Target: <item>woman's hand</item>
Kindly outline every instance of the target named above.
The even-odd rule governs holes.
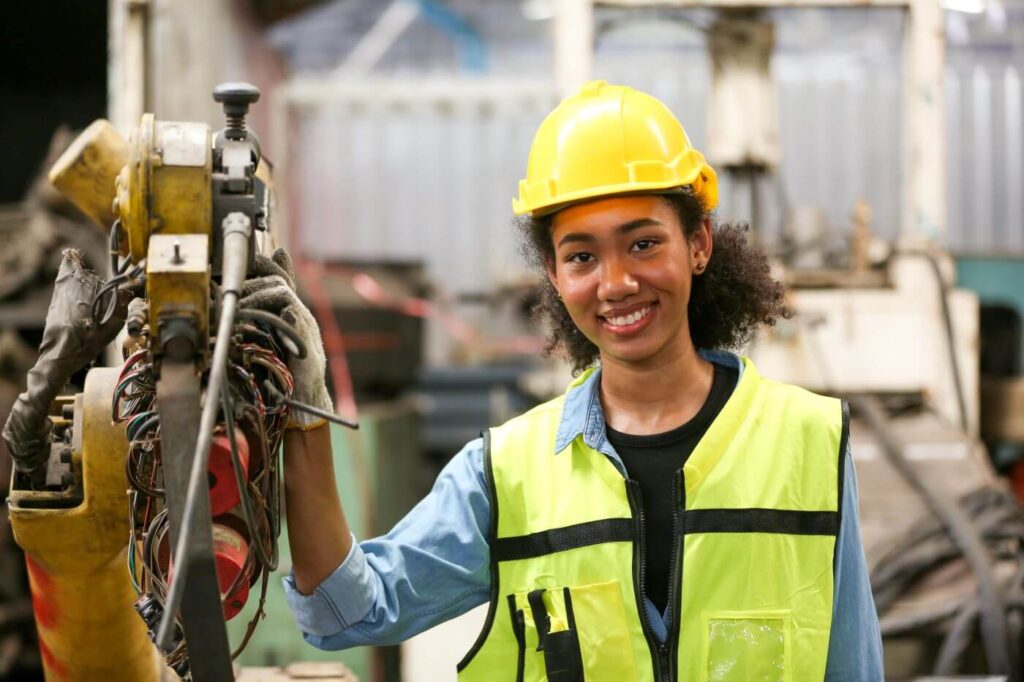
[[[239,310],[262,310],[276,315],[292,327],[306,349],[304,357],[288,352],[285,360],[294,382],[292,400],[334,413],[334,407],[326,387],[326,358],[319,328],[314,316],[300,300],[295,290],[294,268],[290,256],[283,248],[278,248],[270,258],[260,255],[256,255],[255,277],[246,280],[242,286]],[[306,430],[324,425],[325,419],[293,409],[287,427]]]

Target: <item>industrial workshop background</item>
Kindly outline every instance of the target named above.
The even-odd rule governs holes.
[[[201,121],[219,129],[224,117],[209,93],[221,81],[248,81],[263,93],[247,119],[273,169],[275,239],[296,257],[301,292],[323,326],[332,393],[340,415],[360,415],[361,431],[331,430],[342,497],[358,538],[386,532],[425,492],[445,461],[478,433],[561,391],[571,373],[559,360],[541,361],[545,332],[529,319],[535,279],[520,258],[510,205],[535,129],[556,103],[586,79],[626,84],[658,96],[680,117],[696,147],[722,156],[720,220],[747,222],[793,288],[798,317],[749,349],[767,374],[828,393],[882,396],[891,415],[887,428],[866,419],[854,428],[853,451],[860,478],[863,532],[885,638],[887,676],[899,680],[925,675],[988,672],[973,577],[915,482],[884,455],[894,433],[929,490],[938,490],[974,518],[1005,584],[1007,622],[1021,644],[1024,521],[1013,499],[1024,500],[1024,99],[1024,0],[761,0],[747,4],[707,0],[61,0],[6,3],[0,9],[0,418],[4,421],[34,360],[62,247],[75,246],[105,276],[107,240],[47,184],[45,173],[79,130],[103,116],[126,136],[146,111],[165,121]],[[263,620],[237,662],[246,666],[286,666],[300,662],[343,662],[347,676],[364,680],[448,680],[484,620],[480,609],[398,646],[323,653],[301,642],[276,579],[271,581]],[[0,508],[0,680],[43,680],[24,560],[9,531],[6,505]],[[711,111],[745,86],[749,118],[761,122],[771,143],[754,163],[729,161],[727,118]],[[734,54],[721,27],[729,18],[761,28]],[[12,463],[0,442],[0,500],[7,496]],[[233,645],[241,641],[255,605],[228,625]],[[282,537],[281,576],[288,571],[287,541]]]

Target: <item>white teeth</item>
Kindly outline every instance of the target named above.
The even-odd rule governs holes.
[[[649,306],[625,316],[615,317],[608,320],[613,326],[623,326],[634,323],[645,317],[650,312],[650,308]]]

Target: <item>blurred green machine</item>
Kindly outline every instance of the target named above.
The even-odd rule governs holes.
[[[331,429],[334,463],[340,493],[352,531],[361,539],[386,532],[422,497],[425,478],[421,473],[418,449],[420,424],[412,400],[402,400],[360,406],[360,431],[351,431],[332,424]],[[280,565],[274,580],[270,582],[265,607],[266,616],[235,663],[245,666],[277,666],[296,661],[341,661],[362,681],[399,679],[398,647],[362,647],[340,652],[321,651],[304,642],[294,622],[285,600],[281,579],[290,571],[290,553],[285,525],[280,541]],[[251,600],[245,613],[228,623],[232,646],[236,648],[243,638],[257,600]]]

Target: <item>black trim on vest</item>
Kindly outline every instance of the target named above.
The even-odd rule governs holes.
[[[828,511],[800,511],[756,508],[748,509],[688,509],[683,516],[683,534],[708,533],[771,533],[801,535],[814,535],[837,536],[839,528],[839,513]]]
[[[497,539],[493,547],[492,555],[499,562],[534,558],[568,550],[599,544],[613,542],[632,542],[634,538],[634,524],[631,518],[612,518],[581,523],[522,536]]]
[[[838,451],[837,492],[837,525],[841,529],[843,508],[844,490],[845,464],[850,432],[850,408],[846,400],[841,400],[842,421],[841,436]],[[838,531],[833,556],[833,575],[835,579],[835,570],[838,565]]]
[[[514,594],[509,594],[508,599],[513,632],[518,644],[518,652],[516,682],[523,682],[525,670],[525,656],[526,652],[525,633],[525,623],[523,611],[517,608],[516,599]]]
[[[490,634],[496,614],[499,591],[499,577],[498,562],[494,552],[497,536],[499,508],[491,458],[491,435],[489,429],[482,433],[483,470],[490,502],[490,521],[488,535],[490,551],[490,563],[491,591],[486,619],[482,629],[475,642],[467,653],[457,665],[457,672],[461,673],[477,654]]]

